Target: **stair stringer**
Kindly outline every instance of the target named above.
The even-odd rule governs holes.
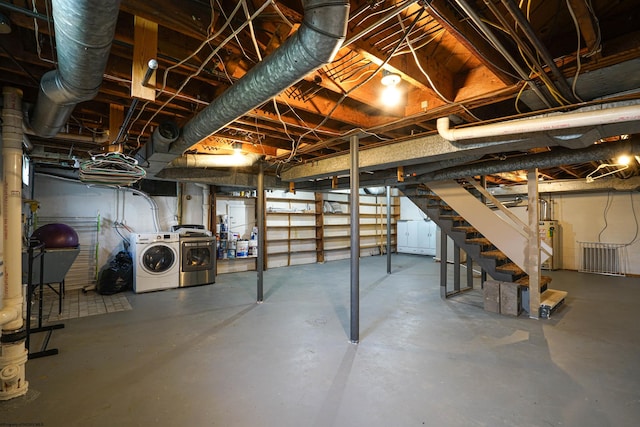
[[[455,243],[459,247],[465,251],[467,255],[471,258],[495,280],[511,282],[516,280],[513,274],[496,270],[497,264],[496,259],[484,257],[480,256],[481,248],[479,245],[466,242],[466,233],[453,230],[454,224],[451,220],[441,218],[440,208],[436,206],[429,206],[428,200],[423,196],[404,190],[404,195],[410,199],[433,221],[438,225],[444,234],[450,237]]]
[[[528,238],[524,236],[516,229],[514,225],[497,215],[492,210],[462,187],[455,181],[429,182],[428,187],[443,201],[453,209],[484,236],[488,239],[514,263],[529,275],[526,266],[526,252],[528,248]],[[551,254],[551,248],[546,245],[545,249]],[[543,257],[540,262],[545,262]]]

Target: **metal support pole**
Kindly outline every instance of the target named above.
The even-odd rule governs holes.
[[[460,253],[460,247],[454,243],[454,292],[460,292],[461,276],[460,271],[461,267],[460,258],[461,258]]]
[[[256,193],[257,199],[257,208],[258,246],[257,269],[257,303],[263,303],[263,282],[264,260],[264,253],[265,247],[264,243],[265,235],[265,214],[264,191],[264,165],[262,161],[260,161],[257,183],[257,189]]]
[[[387,215],[387,241],[386,246],[387,254],[386,252],[387,268],[387,274],[391,274],[391,187],[386,185],[386,193]]]
[[[353,343],[359,343],[359,258],[360,254],[359,221],[359,139],[357,135],[352,135],[350,139],[351,164],[350,169],[350,203],[351,235],[350,239],[351,243],[351,310],[350,341]]]
[[[481,286],[482,290],[484,288],[484,284],[487,279],[487,273],[482,267],[481,269]],[[486,189],[486,176],[482,175],[480,179],[480,185],[484,188]],[[483,204],[486,204],[486,197],[483,195],[481,195],[481,200]]]
[[[540,300],[540,238],[539,234],[538,181],[538,169],[528,170],[528,212],[529,242],[526,251],[526,262],[529,275],[529,298],[530,296],[529,318],[539,318]]]
[[[466,262],[466,275],[467,287],[469,288],[473,288],[474,284],[473,283],[473,260],[467,253]]]
[[[440,274],[440,295],[442,299],[446,299],[447,295],[447,240],[447,234],[443,231],[441,231],[441,242]]]

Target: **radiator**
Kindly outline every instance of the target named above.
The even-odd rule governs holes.
[[[594,242],[577,242],[579,246],[579,254],[580,258],[578,271],[583,272],[607,275],[624,276],[626,271],[625,264],[625,249],[626,245],[622,244],[618,244]]]

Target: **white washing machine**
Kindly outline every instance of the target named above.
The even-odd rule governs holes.
[[[137,293],[174,288],[178,288],[180,267],[179,250],[179,233],[169,232],[152,232],[148,233],[133,233],[130,237],[130,249],[132,253],[134,281],[133,290]]]

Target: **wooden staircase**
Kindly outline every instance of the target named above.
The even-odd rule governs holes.
[[[525,297],[529,287],[529,275],[505,253],[439,196],[424,185],[410,189],[403,190],[404,194],[410,199],[438,225],[442,231],[447,235],[492,278],[498,282],[515,283]],[[550,290],[548,286],[552,279],[548,276],[543,275],[540,280],[541,304],[540,316],[548,317],[555,308],[563,302],[567,292]],[[501,222],[497,220],[492,230],[495,236],[496,228],[501,228]],[[474,193],[474,189],[461,189],[466,192]],[[501,238],[508,230],[499,231]],[[491,210],[482,203],[483,207],[487,210]],[[479,212],[477,206],[473,212]],[[548,305],[555,302],[552,308]],[[479,194],[474,195],[479,198]]]

